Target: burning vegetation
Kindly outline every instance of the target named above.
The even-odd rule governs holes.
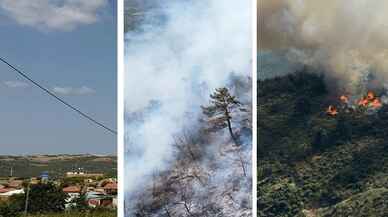
[[[331,217],[352,216],[356,217],[367,216],[387,216],[388,208],[383,205],[387,195],[387,189],[386,180],[388,168],[388,106],[386,106],[385,90],[367,80],[361,85],[367,90],[358,95],[348,92],[334,97],[327,89],[327,85],[316,70],[308,68],[288,75],[259,81],[258,128],[258,197],[258,217],[265,217],[282,216],[286,217],[303,216]]]
[[[343,95],[339,96],[340,104],[338,108],[334,105],[329,105],[326,111],[327,114],[331,116],[337,116],[340,112],[344,112],[361,111],[376,111],[381,108],[383,104],[380,98],[372,91],[368,91],[367,94],[356,100],[352,101],[348,95]]]
[[[335,106],[331,105],[330,105],[327,110],[327,114],[332,115],[330,116],[335,116],[339,113],[338,112]]]

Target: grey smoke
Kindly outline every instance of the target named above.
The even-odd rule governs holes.
[[[170,1],[157,9],[164,15],[160,20],[146,19],[142,26],[133,31],[126,34],[125,60],[125,105],[126,121],[125,131],[126,137],[125,144],[127,153],[125,159],[125,186],[127,194],[141,188],[153,172],[166,168],[173,155],[173,136],[197,121],[201,105],[207,104],[209,95],[215,88],[225,86],[230,74],[249,76],[251,72],[251,1],[219,0],[201,0],[199,1]]]
[[[388,2],[380,0],[375,1],[361,0],[349,0],[339,1],[335,0],[321,1],[299,0],[292,1],[284,0],[259,1],[259,24],[258,28],[259,46],[260,51],[277,51],[282,50],[288,53],[293,61],[307,65],[322,67],[333,77],[341,81],[343,87],[352,92],[362,76],[373,70],[379,79],[386,81],[388,77],[387,45],[388,27],[387,29],[388,16],[386,12],[388,8]]]

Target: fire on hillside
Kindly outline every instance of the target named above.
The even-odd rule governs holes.
[[[351,100],[349,95],[343,95],[339,96],[340,104],[338,107],[334,105],[329,105],[326,111],[326,113],[330,116],[337,116],[340,112],[341,111],[348,111],[346,112],[354,111],[358,108],[364,110],[372,111],[376,111],[381,108],[383,104],[382,103],[381,99],[372,91],[368,91],[367,94],[358,99],[354,100],[355,101]]]

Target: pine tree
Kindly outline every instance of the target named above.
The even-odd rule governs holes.
[[[236,99],[236,97],[231,95],[226,87],[217,88],[214,93],[210,95],[211,100],[209,106],[202,106],[202,110],[205,115],[209,118],[209,122],[211,125],[213,130],[218,130],[228,128],[229,133],[232,139],[236,145],[240,145],[239,144],[238,140],[232,129],[232,113],[237,109],[241,107],[241,103]]]

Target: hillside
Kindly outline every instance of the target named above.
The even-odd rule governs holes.
[[[337,115],[328,115],[327,110],[329,105],[338,103],[339,93],[332,82],[310,69],[305,68],[292,74],[264,80],[258,82],[259,87],[258,94],[259,99],[258,112],[258,216],[263,217],[285,216],[290,217],[300,216],[313,217],[335,217],[350,216],[354,217],[369,216],[386,216],[388,208],[384,203],[388,195],[388,146],[387,142],[388,114],[388,107],[383,104],[381,108],[371,111],[361,108],[339,110]],[[335,87],[328,87],[329,83]],[[381,89],[376,92],[381,93]]]
[[[252,197],[251,193],[252,185],[251,152],[252,148],[251,137],[252,132],[251,123],[251,78],[233,77],[228,88],[222,88],[217,90],[228,90],[239,101],[238,108],[233,109],[230,114],[232,125],[232,130],[237,137],[235,142],[226,127],[224,118],[220,119],[219,115],[210,118],[204,114],[200,115],[200,120],[189,120],[195,124],[190,128],[184,129],[174,137],[173,151],[175,156],[170,160],[167,168],[162,168],[145,177],[144,185],[131,192],[127,192],[126,203],[127,216],[150,217],[170,217],[174,216],[191,217],[213,216],[232,217],[252,217]],[[204,111],[208,111],[205,107],[201,107]],[[218,119],[218,125],[214,124]],[[214,94],[212,100],[216,99]]]
[[[48,171],[50,176],[54,178],[61,177],[67,172],[75,169],[80,168],[88,172],[101,172],[111,176],[116,176],[117,168],[117,161],[116,156],[107,156],[85,155],[43,155],[21,156],[4,156],[0,156],[0,177],[5,177],[9,176],[12,168],[13,172],[13,176],[20,177],[28,177],[39,176],[42,171]]]

